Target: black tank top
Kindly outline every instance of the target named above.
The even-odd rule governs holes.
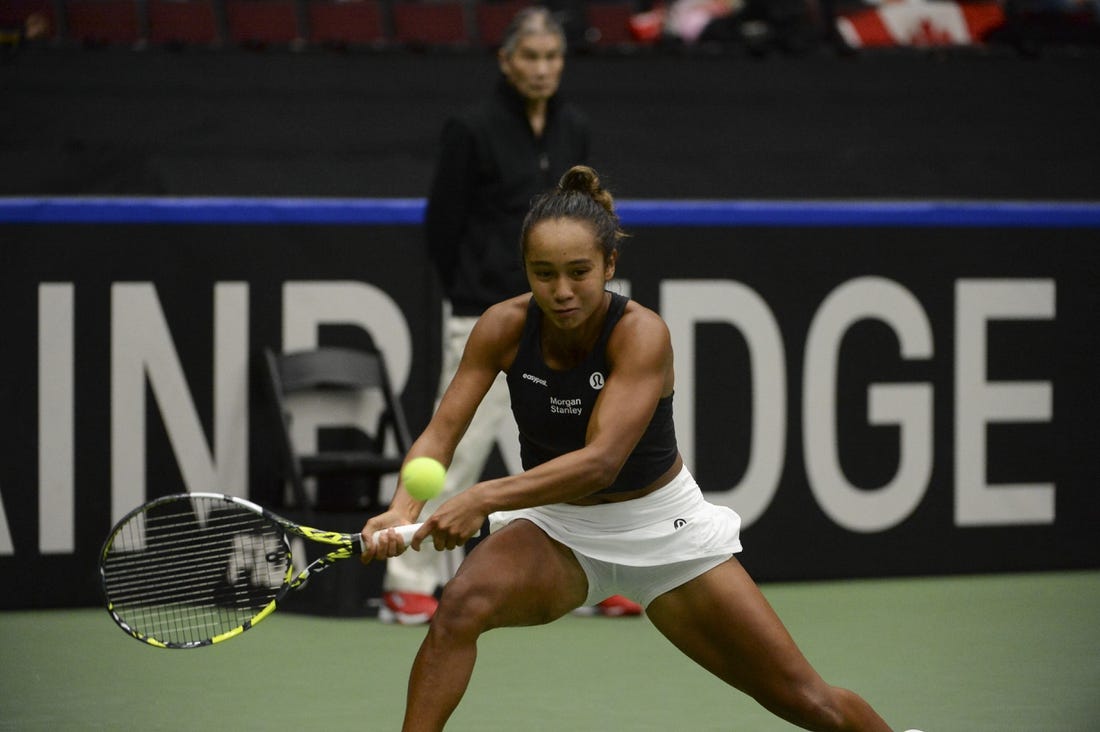
[[[512,410],[519,429],[522,464],[526,470],[584,446],[588,422],[597,397],[609,374],[606,355],[606,345],[611,332],[624,312],[628,298],[611,292],[611,301],[604,326],[596,343],[584,361],[569,370],[554,370],[546,365],[541,352],[541,333],[542,313],[533,297],[529,303],[525,325],[515,359],[507,375]],[[677,450],[672,413],[672,394],[659,400],[655,413],[643,436],[627,460],[615,481],[597,493],[610,493],[636,490],[646,487],[659,477],[676,461]]]

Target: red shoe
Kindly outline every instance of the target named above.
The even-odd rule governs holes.
[[[642,615],[645,609],[639,604],[621,595],[613,595],[593,606],[587,606],[576,609],[573,614],[588,616],[621,617]]]
[[[415,593],[397,592],[384,592],[383,597],[383,602],[379,610],[378,619],[382,622],[388,624],[395,623],[403,625],[419,625],[429,623],[439,605],[434,596]]]
[[[643,614],[644,610],[641,605],[621,595],[614,595],[597,604],[598,613],[608,617],[631,616],[638,616]]]

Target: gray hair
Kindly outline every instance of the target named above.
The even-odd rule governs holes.
[[[515,50],[523,36],[539,33],[547,33],[556,35],[560,40],[564,52],[566,45],[566,36],[563,26],[550,10],[542,6],[531,6],[523,9],[516,13],[505,32],[501,46],[501,51],[506,55],[511,55]]]

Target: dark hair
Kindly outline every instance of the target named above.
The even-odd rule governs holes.
[[[566,35],[562,25],[550,10],[542,6],[531,6],[520,10],[513,18],[503,34],[501,49],[508,56],[515,51],[521,37],[537,33],[549,33],[559,37],[563,52],[566,46]]]
[[[535,198],[524,220],[521,235],[522,249],[526,251],[528,233],[533,226],[545,220],[570,219],[584,222],[590,225],[606,259],[619,249],[619,241],[627,236],[621,229],[619,219],[614,210],[614,202],[611,193],[602,187],[599,177],[595,170],[587,166],[578,165],[571,168],[562,176],[557,187]]]

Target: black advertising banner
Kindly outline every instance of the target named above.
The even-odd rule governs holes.
[[[746,519],[744,562],[759,578],[786,579],[954,573],[1096,566],[1100,559],[1097,439],[1100,435],[1100,400],[1096,384],[1100,352],[1100,240],[1096,231],[953,228],[696,228],[640,230],[624,251],[619,273],[630,280],[633,298],[659,309],[671,328],[677,367],[677,426],[681,449],[711,500],[730,504]]]
[[[440,301],[414,229],[405,227],[179,224],[4,226],[1,231],[4,376],[0,389],[5,455],[0,472],[0,565],[15,568],[17,588],[4,595],[4,607],[88,604],[98,599],[95,556],[113,521],[148,497],[185,490],[234,493],[278,506],[280,461],[259,368],[262,348],[292,350],[320,343],[353,345],[365,332],[382,348],[414,430],[423,426],[431,411],[438,372]]]
[[[1100,360],[1100,225],[1096,206],[1007,213],[1001,206],[885,209],[871,205],[725,205],[623,202],[628,231],[615,284],[666,318],[677,354],[676,420],[681,450],[711,500],[733,506],[745,518],[743,562],[760,580],[809,579],[1100,567],[1097,366]],[[383,349],[417,430],[430,414],[439,359],[440,297],[419,240],[419,201],[29,201],[8,199],[0,208],[0,303],[4,368],[0,389],[4,454],[0,469],[0,566],[14,579],[3,608],[87,605],[98,601],[94,558],[112,521],[147,497],[182,490],[218,490],[276,502],[281,494],[255,362],[262,347],[290,349],[368,333]]]

